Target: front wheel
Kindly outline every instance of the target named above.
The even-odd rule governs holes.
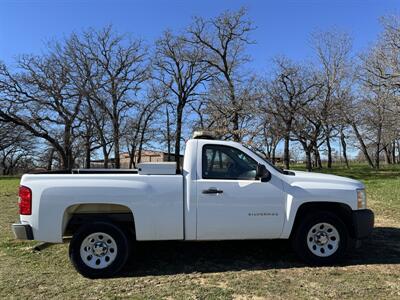
[[[103,222],[95,222],[81,227],[73,236],[69,248],[69,253],[70,259],[76,270],[84,276],[90,278],[110,277],[117,273],[125,264],[128,258],[129,252],[129,243],[127,238],[123,231],[117,226],[111,223]]]
[[[346,227],[342,220],[334,214],[327,212],[317,212],[306,217],[297,228],[292,239],[292,246],[298,256],[306,262],[312,265],[326,265],[333,264],[342,258],[346,251],[349,239]]]

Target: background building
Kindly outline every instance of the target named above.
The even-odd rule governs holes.
[[[142,150],[141,161],[142,163],[149,162],[162,162],[175,161],[175,156],[173,153],[169,154],[165,152],[153,150]],[[128,152],[120,153],[120,161],[122,169],[128,169],[130,164],[130,158]],[[94,160],[90,162],[92,168],[103,168],[104,164],[104,160]],[[109,167],[114,169],[115,165],[115,159],[111,158],[109,161]],[[137,161],[138,157],[137,152],[134,159],[135,165],[137,165]],[[181,166],[183,162],[183,155],[180,155]]]

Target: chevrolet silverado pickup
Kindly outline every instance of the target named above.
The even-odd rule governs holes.
[[[136,241],[174,240],[181,241],[237,240],[254,239],[290,239],[294,250],[301,259],[312,265],[323,265],[336,263],[355,241],[368,237],[374,226],[374,213],[366,207],[365,186],[360,182],[352,179],[331,175],[294,171],[281,170],[254,152],[239,143],[205,138],[197,138],[187,141],[182,173],[176,175],[175,166],[170,163],[149,163],[140,165],[138,170],[74,170],[67,172],[22,175],[19,191],[20,222],[12,225],[12,229],[17,239],[37,240],[52,243],[62,243],[66,237],[72,237],[69,246],[70,259],[76,270],[86,277],[95,278],[112,276],[124,266]]]

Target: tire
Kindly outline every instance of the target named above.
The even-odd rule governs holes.
[[[312,214],[307,215],[295,230],[293,237],[291,238],[292,246],[297,255],[304,261],[310,265],[318,266],[323,265],[331,265],[336,263],[345,255],[349,242],[349,235],[346,226],[338,216],[332,213],[324,211],[320,211]]]
[[[130,250],[130,244],[126,235],[118,226],[108,222],[95,222],[83,226],[74,234],[69,246],[69,256],[72,263],[76,270],[85,277],[92,278],[105,278],[113,276],[120,271],[125,264],[128,258]]]

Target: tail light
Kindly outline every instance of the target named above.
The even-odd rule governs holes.
[[[32,193],[30,188],[24,186],[20,186],[19,189],[19,211],[20,215],[31,215],[32,211]]]

